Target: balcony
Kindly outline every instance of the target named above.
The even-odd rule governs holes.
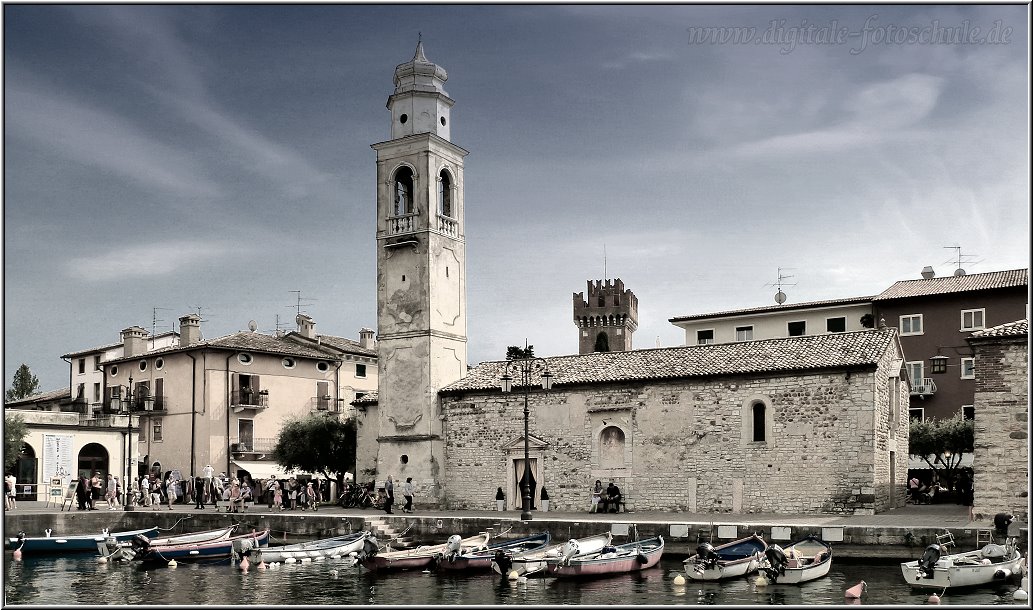
[[[277,438],[260,438],[246,439],[242,440],[238,439],[231,439],[230,448],[231,453],[239,455],[246,454],[258,454],[263,456],[271,454],[276,443]]]
[[[411,233],[415,232],[417,228],[417,216],[415,213],[391,217],[387,219],[388,231],[388,235],[395,235]]]
[[[440,231],[446,235],[453,237],[458,237],[458,224],[456,220],[440,214],[437,217]]]
[[[341,411],[341,406],[342,401],[337,399],[330,395],[312,397],[309,401],[311,410],[316,411],[338,412]]]
[[[231,394],[231,406],[235,414],[247,409],[258,410],[268,408],[268,390],[262,390],[258,392],[248,389],[235,390]]]
[[[915,380],[911,387],[910,394],[912,396],[918,396],[924,399],[925,396],[931,396],[935,394],[937,388],[935,382],[930,378],[921,378]]]

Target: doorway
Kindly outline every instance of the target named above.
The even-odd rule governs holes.
[[[522,509],[523,505],[523,491],[521,485],[524,474],[525,466],[524,458],[514,459],[514,472],[515,476],[511,490],[511,497],[514,498],[513,507]],[[529,458],[530,468],[528,475],[530,502],[530,508],[536,511],[540,475],[537,458]]]

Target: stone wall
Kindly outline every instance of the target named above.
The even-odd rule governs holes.
[[[875,369],[806,374],[604,384],[532,391],[529,397],[530,436],[543,464],[537,484],[548,488],[552,508],[563,510],[588,510],[592,482],[613,480],[624,491],[630,509],[720,513],[870,514],[892,504],[891,496],[903,489],[907,456],[907,417],[897,417],[895,482],[889,480],[888,360]],[[523,393],[478,392],[443,397],[446,464],[445,505],[455,508],[491,509],[497,486],[508,490],[515,476],[511,460],[523,457]],[[752,412],[755,402],[766,407],[766,441],[753,442]],[[897,400],[906,410],[906,386]],[[509,492],[508,507],[517,506]]]
[[[1028,417],[1028,351],[1027,336],[971,340],[976,359],[975,428],[973,464],[974,480],[973,485],[974,495],[973,516],[977,519],[987,519],[999,512],[1010,512],[1021,521],[1028,522],[1029,460]]]

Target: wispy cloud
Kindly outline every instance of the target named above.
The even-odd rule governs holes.
[[[97,255],[76,257],[68,261],[65,266],[66,273],[71,277],[82,280],[108,281],[175,274],[186,268],[195,267],[205,261],[216,261],[230,253],[230,246],[222,243],[182,240],[171,240],[163,242],[149,242],[112,249]],[[235,246],[232,250],[239,254],[239,249]]]
[[[668,52],[655,52],[635,51],[617,59],[604,62],[601,66],[606,69],[622,69],[626,67],[646,63],[662,61],[666,61],[674,58],[674,55]]]

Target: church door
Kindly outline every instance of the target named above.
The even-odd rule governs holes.
[[[514,488],[512,497],[516,499],[514,506],[522,509],[523,505],[523,490],[521,485],[524,474],[524,459],[516,459],[514,462],[514,471],[515,475]],[[535,458],[530,458],[530,470],[528,474],[528,483],[530,495],[530,509],[536,509],[537,487],[537,480],[538,460]]]

